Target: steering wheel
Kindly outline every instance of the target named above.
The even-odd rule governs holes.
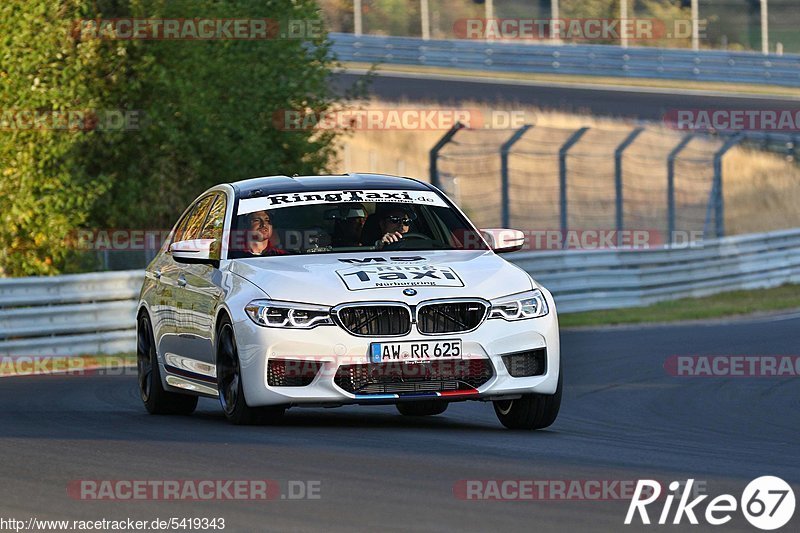
[[[401,235],[404,235],[400,240],[390,243],[384,244],[382,249],[386,250],[403,249],[403,241],[414,240],[436,241],[431,237],[422,233],[414,232],[409,232]]]

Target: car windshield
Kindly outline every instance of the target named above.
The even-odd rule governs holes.
[[[466,219],[433,191],[392,191],[329,191],[262,196],[240,200],[238,212],[234,214],[229,251],[230,258],[325,253],[360,252],[378,250],[487,250],[485,243],[474,231]]]

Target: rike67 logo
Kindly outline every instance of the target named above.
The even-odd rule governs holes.
[[[681,492],[682,483],[674,481],[669,484],[669,492],[663,500],[663,506],[657,520],[657,524],[680,524],[684,518],[692,525],[698,525],[698,513],[710,525],[720,525],[728,523],[739,508],[748,522],[753,526],[762,530],[775,530],[787,524],[792,518],[795,508],[795,495],[790,485],[780,478],[772,476],[763,476],[751,481],[744,490],[739,501],[731,494],[722,494],[707,502],[704,513],[700,514],[699,506],[709,495],[699,495],[690,501],[694,479],[687,480],[685,487]],[[652,524],[647,507],[657,501],[662,495],[661,483],[654,480],[639,480],[629,507],[624,523],[629,526],[638,512],[642,524]],[[672,505],[677,496],[679,500],[671,521]]]

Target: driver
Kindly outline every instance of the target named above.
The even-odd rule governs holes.
[[[416,218],[414,213],[401,206],[392,206],[381,214],[379,221],[379,225],[382,236],[376,244],[376,248],[381,248],[385,245],[400,241],[409,230],[411,222]]]

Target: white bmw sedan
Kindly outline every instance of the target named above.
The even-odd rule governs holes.
[[[558,415],[562,390],[557,313],[551,294],[524,271],[496,255],[521,249],[525,237],[520,231],[498,229],[478,230],[442,192],[428,184],[408,178],[366,174],[336,176],[264,177],[211,187],[185,210],[146,273],[137,311],[138,382],[142,400],[150,413],[190,414],[201,396],[218,398],[227,418],[238,425],[279,421],[288,407],[393,404],[403,416],[439,415],[454,401],[491,401],[500,423],[511,429],[535,429],[550,426]]]

